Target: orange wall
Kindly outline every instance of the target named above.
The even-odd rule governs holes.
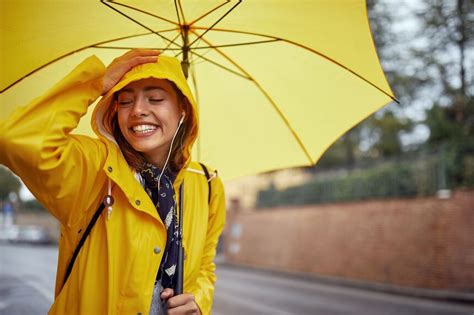
[[[455,191],[451,199],[443,200],[434,197],[428,198],[382,200],[251,211],[233,211],[229,213],[225,236],[226,260],[233,263],[289,271],[294,271],[326,276],[334,276],[357,280],[370,281],[404,286],[437,289],[474,289],[474,191]]]

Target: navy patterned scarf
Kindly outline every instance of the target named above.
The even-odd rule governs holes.
[[[162,170],[150,163],[146,163],[140,171],[140,173],[145,182],[145,190],[152,200],[156,207],[160,217],[165,225],[167,232],[167,238],[165,251],[163,257],[157,276],[156,280],[161,282],[163,288],[174,288],[175,282],[175,273],[177,264],[179,248],[178,245],[178,226],[175,194],[173,186],[175,175],[167,168],[160,179],[160,188],[158,193],[158,180]]]

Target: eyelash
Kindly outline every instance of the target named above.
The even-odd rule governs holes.
[[[131,104],[133,102],[131,101],[119,101],[118,104],[120,106],[126,106]]]
[[[121,106],[125,106],[130,105],[134,102],[132,101],[118,101],[118,105]],[[148,100],[153,103],[158,103],[163,101],[165,99],[155,99],[149,98]]]

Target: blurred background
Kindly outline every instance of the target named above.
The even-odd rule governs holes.
[[[213,314],[474,314],[474,152],[474,2],[469,0],[424,0],[410,1],[370,0],[368,4],[368,12],[375,43],[387,77],[401,104],[392,103],[360,123],[335,142],[314,167],[282,170],[239,179],[226,183],[228,219],[218,250],[218,280]],[[14,175],[0,165],[0,280],[0,314],[45,314],[53,299],[59,226]]]

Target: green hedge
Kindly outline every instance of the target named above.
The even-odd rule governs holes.
[[[300,186],[295,186],[282,190],[278,190],[273,187],[259,192],[257,199],[257,208],[266,208],[278,206],[313,204],[336,202],[355,201],[369,199],[399,197],[409,197],[434,195],[440,189],[451,188],[461,186],[474,186],[474,145],[470,143],[443,145],[437,152],[425,153],[418,153],[403,160],[381,163],[370,168],[350,171],[346,171],[342,174],[330,176],[315,173],[312,180]]]
[[[383,198],[391,196],[407,196],[426,195],[433,194],[437,189],[430,163],[422,163],[425,165],[411,165],[407,163],[406,164],[382,166],[367,170],[355,171],[349,174],[342,176],[338,176],[331,179],[319,180],[316,174],[312,181],[300,186],[295,186],[279,191],[273,188],[259,192],[257,204],[258,208],[286,205],[314,204],[321,203],[339,201],[347,201],[362,200],[372,198]]]

